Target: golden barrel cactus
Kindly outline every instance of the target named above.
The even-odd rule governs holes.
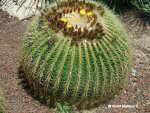
[[[35,95],[42,95],[46,98],[53,99],[60,102],[66,101],[67,102],[78,105],[82,103],[88,104],[88,106],[91,102],[103,102],[113,96],[120,88],[129,71],[130,63],[130,58],[131,58],[129,49],[128,38],[129,38],[119,20],[111,11],[104,7],[101,3],[88,0],[67,0],[61,0],[61,1],[52,3],[46,11],[41,13],[41,16],[35,17],[29,26],[22,46],[22,69],[25,73],[25,77],[34,91]]]

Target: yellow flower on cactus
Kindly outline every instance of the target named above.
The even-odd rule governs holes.
[[[73,25],[69,23],[67,23],[67,28],[69,28],[73,27]]]
[[[67,22],[69,21],[67,20],[69,19],[62,17],[60,20],[66,23]]]
[[[93,12],[89,11],[91,12],[87,12],[87,16],[92,16],[93,14]]]
[[[84,16],[86,14],[86,10],[85,9],[81,9],[80,11],[80,15]]]

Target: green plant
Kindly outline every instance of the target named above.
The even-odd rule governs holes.
[[[125,6],[129,6],[130,2],[131,1],[133,0],[99,0],[97,1],[102,1],[103,2],[113,10],[118,11],[123,10],[121,9]]]
[[[145,12],[150,12],[150,0],[133,0],[130,2],[140,10],[144,11]]]
[[[102,1],[103,2],[113,10],[118,11],[120,11],[124,8],[122,7],[128,6],[128,9],[130,6],[134,7],[134,6],[139,10],[141,10],[145,12],[150,12],[150,1],[148,0],[99,0],[97,1]]]
[[[130,67],[130,61],[131,57],[128,45],[128,36],[124,29],[119,20],[111,11],[106,8],[100,3],[89,0],[85,0],[81,1],[77,0],[68,0],[67,2],[65,1],[58,2],[57,5],[53,4],[50,5],[46,12],[42,12],[41,16],[34,18],[30,25],[29,25],[27,33],[23,41],[22,54],[22,63],[21,61],[22,69],[25,73],[25,77],[33,90],[35,95],[43,96],[50,99],[61,103],[65,101],[71,104],[78,105],[76,106],[83,104],[91,106],[95,103],[103,102],[110,99],[115,94],[119,91],[124,82]]]
[[[1,89],[0,92],[0,113],[4,113],[5,108],[4,107],[4,99]]]
[[[56,113],[73,113],[73,111],[74,111],[72,106],[66,103],[67,104],[63,103],[64,104],[57,103],[57,108]]]

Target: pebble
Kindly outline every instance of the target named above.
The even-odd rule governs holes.
[[[131,75],[136,76],[138,75],[136,70],[134,69],[132,69],[132,71]]]

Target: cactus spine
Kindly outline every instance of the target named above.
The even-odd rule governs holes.
[[[90,0],[89,1],[81,0],[83,1],[75,0],[69,0],[67,1],[63,1],[57,2],[57,5],[51,3],[51,6],[46,13],[43,13],[38,17],[34,19],[29,27],[25,40],[23,41],[22,56],[22,61],[23,71],[25,72],[25,76],[33,90],[35,91],[35,94],[42,95],[46,97],[55,99],[58,101],[66,101],[72,104],[91,103],[91,101],[102,102],[108,99],[114,95],[118,91],[127,75],[129,68],[130,54],[128,44],[128,36],[125,31],[117,17],[113,15],[111,11],[110,11],[101,4]]]

